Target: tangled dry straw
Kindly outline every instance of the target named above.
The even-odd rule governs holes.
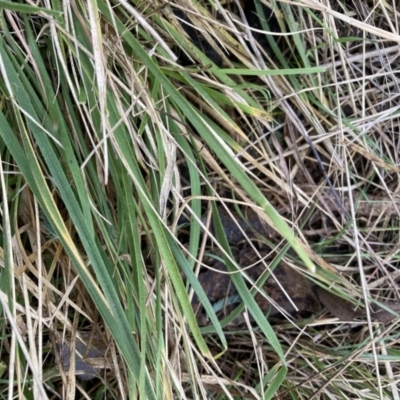
[[[397,388],[400,376],[397,321],[384,325],[374,322],[369,314],[356,322],[338,321],[325,309],[301,319],[266,320],[253,297],[260,288],[246,278],[246,265],[237,265],[216,214],[222,209],[244,222],[247,208],[253,208],[274,233],[252,241],[254,252],[267,245],[266,268],[273,269],[280,261],[365,310],[373,300],[398,302],[399,180],[399,11],[391,1],[199,1],[150,2],[121,0],[104,2],[75,2],[11,3],[2,11],[0,53],[1,90],[0,133],[3,230],[1,292],[3,342],[1,371],[9,380],[0,384],[2,392],[22,397],[31,386],[35,398],[86,398],[105,395],[117,398],[308,398],[399,398]],[[196,277],[212,265],[214,259],[223,260],[239,293],[245,324],[235,331],[223,328]],[[194,291],[207,310],[212,325],[199,329],[190,301]],[[84,378],[95,378],[83,382],[75,368],[83,368]],[[212,218],[215,229],[205,234]]]

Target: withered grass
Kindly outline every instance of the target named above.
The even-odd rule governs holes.
[[[340,295],[366,307],[371,299],[399,301],[399,90],[399,11],[392,2],[257,1],[250,12],[237,2],[155,1],[59,2],[50,0],[33,6],[31,2],[11,3],[1,10],[0,63],[0,129],[2,212],[0,259],[1,340],[0,389],[1,398],[232,399],[323,399],[327,398],[399,399],[400,362],[397,320],[386,326],[375,323],[370,315],[358,321],[339,321],[323,309],[305,320],[285,319],[272,323],[261,313],[241,274],[235,274],[234,282],[252,321],[238,331],[222,326],[195,276],[206,268],[211,242],[224,256],[230,270],[237,266],[222,230],[216,227],[214,240],[204,237],[204,215],[226,208],[237,212],[251,206],[274,230],[265,240],[273,253]],[[73,358],[69,364],[59,358],[64,345],[71,349],[83,342],[89,351],[80,355],[99,375],[91,381],[80,380]],[[199,328],[190,303],[194,290],[208,311],[213,327]],[[87,353],[96,348],[96,357]]]

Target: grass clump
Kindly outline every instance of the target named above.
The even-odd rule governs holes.
[[[352,324],[330,319],[324,309],[301,320],[286,319],[272,325],[256,300],[257,288],[249,287],[244,269],[228,241],[220,220],[228,209],[244,220],[246,207],[254,210],[272,231],[253,247],[267,245],[276,264],[281,261],[361,306],[373,299],[395,301],[398,275],[398,119],[396,65],[399,36],[396,30],[398,11],[387,3],[355,5],[351,2],[335,2],[329,5],[313,2],[214,2],[129,2],[122,0],[103,2],[4,2],[0,18],[0,141],[2,201],[0,295],[2,316],[1,397],[66,398],[326,398],[398,398],[396,386],[399,376],[396,322],[383,327],[369,317]],[[221,322],[197,276],[208,267],[208,256],[218,247],[248,317],[247,325],[233,331]],[[206,311],[211,325],[200,328],[190,301],[194,291]],[[212,239],[207,240],[207,210],[213,221]]]

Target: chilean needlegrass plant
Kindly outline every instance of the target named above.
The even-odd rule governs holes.
[[[244,205],[252,207],[276,233],[263,240],[275,251],[272,268],[284,259],[317,283],[363,307],[372,295],[391,297],[398,277],[398,211],[397,207],[398,145],[397,79],[392,69],[397,57],[397,48],[386,41],[400,39],[395,30],[395,10],[384,2],[372,9],[354,7],[353,2],[333,3],[273,1],[267,6],[256,0],[250,12],[231,2],[173,2],[106,1],[60,2],[49,0],[34,6],[27,2],[2,2],[0,19],[0,158],[2,227],[0,284],[1,332],[0,394],[2,398],[211,398],[398,398],[399,353],[396,323],[383,327],[371,321],[341,324],[323,311],[302,321],[284,320],[272,326],[254,299],[267,274],[252,289],[232,254],[218,215],[222,204],[239,213]],[[206,254],[204,210],[211,210],[214,227],[213,246],[219,248],[242,302],[233,313],[246,311],[253,321],[232,333],[219,318],[197,278]],[[200,328],[191,305],[193,290],[206,310],[212,325]],[[89,382],[81,379],[78,371],[88,373],[89,364],[97,376]],[[257,19],[257,29],[248,21]],[[67,362],[63,352],[72,353]]]

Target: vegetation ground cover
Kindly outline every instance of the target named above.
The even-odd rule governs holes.
[[[0,282],[1,332],[0,397],[5,398],[202,398],[207,399],[260,398],[399,398],[397,389],[400,376],[397,319],[385,326],[374,321],[369,310],[370,302],[398,301],[399,187],[398,62],[399,54],[398,10],[395,2],[367,1],[189,1],[46,1],[40,2],[1,2],[0,69],[0,151],[1,207]],[[220,213],[232,211],[238,220],[246,220],[245,208],[252,208],[274,233],[257,239],[270,249],[267,269],[282,261],[308,278],[368,311],[360,321],[339,321],[324,309],[303,319],[268,320],[255,300],[256,288],[248,283],[244,266],[237,264],[221,224]],[[222,323],[197,278],[216,254],[225,262],[249,319],[247,325],[233,331]],[[206,311],[211,325],[200,328],[190,301],[194,292]]]

